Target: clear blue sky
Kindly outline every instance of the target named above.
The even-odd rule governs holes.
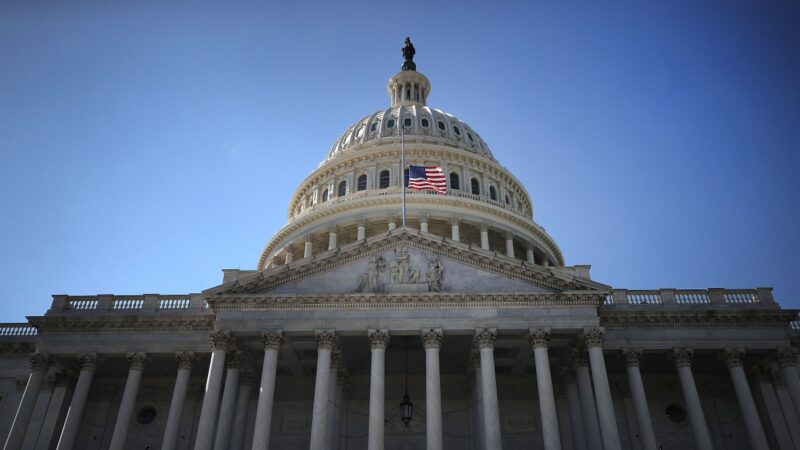
[[[800,4],[793,2],[618,1],[614,2],[350,2],[281,2],[253,4],[179,2],[48,2],[0,1],[0,226],[0,321],[17,321],[46,312],[52,294],[194,293],[221,282],[221,268],[254,268],[262,246],[285,223],[288,200],[297,183],[316,167],[334,140],[357,119],[388,104],[384,82],[400,68],[402,39],[410,35],[417,49],[416,65],[433,82],[429,103],[470,123],[490,145],[499,161],[521,179],[533,197],[536,218],[560,244],[568,264],[593,264],[593,278],[614,286],[633,288],[773,287],[780,303],[800,308],[797,292],[800,221]]]

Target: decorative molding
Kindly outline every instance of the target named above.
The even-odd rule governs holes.
[[[30,361],[31,371],[36,371],[47,372],[54,363],[54,359],[50,355],[46,353],[38,353],[38,352],[30,357]]]
[[[209,334],[209,338],[210,344],[212,351],[221,350],[226,352],[232,349],[234,344],[234,340],[232,335],[230,331],[214,331]]]
[[[285,339],[281,330],[276,330],[274,331],[264,330],[261,335],[263,344],[265,350],[270,349],[278,351],[282,345]]]
[[[551,341],[551,330],[548,326],[544,328],[533,328],[529,329],[528,341],[533,348],[542,347],[547,348]]]
[[[318,350],[326,348],[329,349],[333,349],[335,342],[335,330],[314,330],[313,335],[315,342],[316,340]]]
[[[654,305],[645,311],[620,311],[600,310],[600,325],[607,328],[681,328],[734,327],[777,327],[786,328],[790,322],[796,318],[796,311],[792,311],[772,309],[737,309],[726,307],[722,308],[718,307],[713,308],[688,305],[683,309],[666,308]]]
[[[604,328],[600,327],[593,327],[589,328],[584,328],[581,337],[587,348],[596,347],[601,347],[603,340],[605,332]]]
[[[42,335],[81,334],[87,333],[94,334],[165,333],[207,332],[213,330],[215,315],[210,312],[205,314],[187,313],[183,311],[175,313],[152,315],[138,311],[136,315],[128,314],[121,314],[110,311],[106,314],[100,315],[94,310],[91,314],[83,315],[75,314],[51,316],[39,316],[29,318],[30,322],[36,326]]]
[[[146,353],[140,352],[131,352],[126,355],[127,360],[128,364],[129,370],[136,370],[143,371],[147,362],[147,357]]]
[[[442,329],[422,329],[421,332],[421,339],[424,349],[434,349],[438,350],[442,348],[441,347],[443,337],[443,333]]]
[[[89,352],[78,353],[77,357],[81,370],[95,371],[97,367],[98,361],[98,357],[97,353]]]
[[[496,340],[497,333],[495,328],[480,328],[476,329],[475,336],[474,340],[477,347],[481,349],[486,348],[494,348]]]
[[[643,356],[643,350],[639,348],[624,348],[621,350],[626,362],[626,367],[640,367],[641,360]]]
[[[739,367],[743,366],[743,361],[746,351],[744,348],[739,348],[725,347],[719,355],[720,360],[722,360],[729,369],[733,367]]]
[[[30,355],[36,352],[36,344],[33,342],[0,342],[0,355]]]
[[[385,350],[388,345],[390,339],[388,329],[370,329],[367,333],[371,351],[372,350],[381,349]]]
[[[187,352],[176,352],[175,356],[178,370],[184,369],[187,370],[192,370],[198,359],[194,352],[189,351]]]
[[[675,347],[670,354],[670,358],[673,362],[677,368],[686,367],[691,367],[694,353],[693,349],[685,348],[679,348]]]

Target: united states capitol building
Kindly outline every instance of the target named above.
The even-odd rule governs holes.
[[[51,308],[22,322],[0,324],[0,436],[5,449],[226,449],[431,450],[568,449],[573,450],[800,449],[800,379],[798,375],[798,310],[781,309],[769,288],[626,290],[591,279],[590,265],[566,265],[560,247],[537,221],[531,195],[472,126],[427,104],[433,85],[413,64],[414,46],[406,42],[403,68],[386,83],[389,105],[358,120],[333,143],[319,166],[300,182],[289,202],[287,223],[267,241],[253,270],[225,269],[220,284],[193,294],[53,296]],[[440,166],[446,175],[447,194],[407,189],[403,216],[401,146],[406,165]]]

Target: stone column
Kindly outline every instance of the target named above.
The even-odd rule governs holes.
[[[489,251],[490,249],[488,231],[488,225],[485,223],[481,223],[480,228],[481,249]]]
[[[334,330],[314,330],[314,338],[317,343],[318,353],[312,419],[310,446],[310,450],[324,449],[327,441],[326,436],[328,404],[328,392],[332,348],[335,340],[335,334]]]
[[[293,257],[294,255],[292,249],[293,242],[289,242],[284,249],[285,259],[284,263],[287,265],[293,262]]]
[[[340,411],[337,404],[337,381],[339,369],[342,359],[342,355],[341,351],[336,350],[332,353],[331,360],[331,367],[329,379],[328,396],[329,411],[328,416],[327,429],[326,433],[328,438],[327,450],[332,450],[336,448],[339,433],[336,427],[337,419]]]
[[[210,333],[211,358],[201,410],[194,450],[208,450],[212,448],[220,393],[225,365],[226,354],[233,346],[233,338],[230,331],[215,331]]]
[[[643,352],[641,349],[629,348],[624,348],[622,352],[626,362],[626,371],[628,376],[628,380],[636,414],[636,418],[639,430],[639,435],[643,450],[657,450],[657,445],[640,371],[640,363]]]
[[[38,438],[35,445],[35,450],[49,450],[56,444],[59,434],[58,426],[60,421],[64,418],[68,406],[67,403],[70,393],[71,377],[65,372],[57,373],[54,380],[54,387],[49,402],[46,413],[41,426]]]
[[[484,441],[486,450],[502,450],[501,432],[499,414],[499,406],[497,393],[495,369],[493,353],[496,337],[496,329],[490,328],[481,328],[476,330],[475,340],[480,352],[481,368],[481,378],[484,409]]]
[[[477,417],[477,424],[476,428],[477,434],[477,439],[476,450],[485,450],[484,406],[483,399],[481,374],[480,357],[479,353],[473,352],[471,355],[471,361],[474,372],[475,392],[475,398]]]
[[[80,425],[90,389],[93,377],[97,364],[97,353],[79,353],[78,359],[81,369],[72,397],[56,450],[69,450],[73,449],[77,438]]]
[[[337,248],[337,228],[334,224],[329,227],[329,236],[328,249],[329,251],[334,250]]]
[[[548,350],[551,334],[550,328],[530,328],[528,338],[533,350],[537,381],[544,447],[545,450],[561,450],[561,445],[556,407],[549,362]]]
[[[713,446],[705,420],[700,400],[696,388],[691,369],[693,350],[685,348],[674,348],[671,355],[678,372],[685,402],[687,407],[687,411],[695,438],[696,444],[698,450],[712,450]]]
[[[230,442],[231,431],[236,412],[236,404],[238,392],[239,376],[240,370],[242,366],[243,355],[239,350],[229,352],[226,358],[227,372],[224,385],[222,403],[221,403],[214,445],[215,450],[225,450],[229,448]]]
[[[459,242],[460,240],[460,233],[459,226],[461,219],[456,217],[452,217],[450,218],[451,230],[451,239],[454,241]]]
[[[535,259],[534,248],[530,245],[529,244],[526,248],[526,258],[527,262],[534,264],[535,264]]]
[[[426,434],[427,450],[442,450],[443,444],[442,411],[440,373],[439,356],[443,334],[441,329],[424,329],[421,333],[421,337],[426,356]]]
[[[604,332],[603,328],[584,328],[583,337],[586,344],[591,367],[591,372],[597,404],[597,413],[600,425],[604,450],[622,450],[618,432],[614,407],[607,376],[603,353],[602,342]]]
[[[786,425],[786,421],[782,412],[777,396],[770,379],[769,370],[763,367],[756,367],[752,370],[756,380],[757,390],[761,397],[776,441],[778,445],[779,450],[794,450],[795,447]]]
[[[365,240],[366,238],[366,219],[362,218],[357,221],[357,241],[360,242]]]
[[[282,333],[279,329],[278,331],[263,331],[262,336],[265,352],[261,378],[255,423],[255,428],[252,447],[253,450],[267,450],[269,446],[271,424],[274,399],[274,392],[277,368],[278,352],[284,340]]]
[[[420,231],[427,233],[429,230],[428,225],[430,216],[427,214],[423,214],[419,216],[420,226]]]
[[[514,252],[513,237],[515,236],[511,233],[509,232],[505,234],[506,251],[506,255],[511,258],[515,258]]]
[[[787,425],[790,436],[795,448],[800,448],[800,427],[790,425],[800,423],[800,419],[797,414],[793,405],[791,397],[784,379],[777,364],[769,364],[769,370],[773,380],[773,386],[781,411],[783,418]]]
[[[388,227],[388,231],[392,231],[392,230],[396,229],[397,225],[398,215],[394,214],[392,215],[387,216]]]
[[[790,347],[782,348],[777,351],[778,362],[781,374],[791,395],[792,401],[796,412],[800,415],[800,377],[798,376],[797,361],[798,350]]]
[[[582,421],[585,433],[585,440],[588,446],[601,442],[601,436],[591,379],[588,364],[588,355],[585,349],[579,348],[572,348],[572,358],[575,365],[575,370],[581,406]]]
[[[164,434],[161,450],[174,450],[176,447],[180,429],[188,386],[192,368],[196,362],[197,358],[194,352],[178,352],[175,354],[177,365],[177,374]]]
[[[112,450],[122,450],[126,448],[126,444],[127,436],[134,411],[135,404],[142,375],[147,358],[145,353],[129,353],[127,357],[129,368],[127,380],[124,389],[115,424],[109,449]]]
[[[27,431],[28,425],[34,409],[43,381],[45,375],[52,363],[52,361],[48,354],[36,353],[30,358],[31,369],[26,386],[18,406],[16,414],[5,443],[4,450],[15,450],[21,448]]]
[[[756,407],[743,367],[743,358],[746,351],[742,348],[729,348],[724,349],[720,356],[722,360],[728,368],[732,379],[735,391],[750,442],[750,448],[754,450],[770,450],[767,442]]]
[[[389,341],[389,337],[388,330],[374,330],[368,330],[368,336],[371,352],[370,389],[369,414],[368,424],[368,450],[383,450],[384,446],[384,415],[385,411],[384,407],[385,361],[385,350]]]
[[[570,425],[574,450],[587,450],[586,439],[586,433],[584,427],[582,416],[580,399],[576,382],[576,377],[574,371],[566,369],[562,374],[562,379],[564,380],[569,409]]]
[[[42,430],[42,427],[55,386],[55,376],[59,373],[55,373],[50,376],[45,376],[41,387],[29,422],[27,431],[24,437],[22,447],[28,449],[34,448]]]
[[[304,240],[304,253],[303,257],[306,258],[310,258],[313,254],[313,237],[311,233],[305,235]]]
[[[231,434],[230,445],[230,450],[244,450],[244,445],[250,399],[253,382],[253,373],[249,370],[242,370],[239,376],[239,390],[237,396],[236,412]]]

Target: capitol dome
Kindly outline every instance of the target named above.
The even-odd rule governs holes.
[[[523,184],[496,160],[486,141],[469,125],[443,110],[427,106],[432,83],[414,67],[404,65],[403,69],[389,79],[386,87],[390,105],[363,117],[351,126],[335,141],[318,167],[300,183],[292,196],[287,213],[288,223],[271,238],[260,255],[257,268],[262,270],[288,264],[298,259],[316,257],[322,252],[331,252],[348,242],[356,242],[406,226],[406,231],[432,234],[531,265],[546,266],[564,266],[563,256],[555,241],[533,219],[533,203]],[[403,192],[401,188],[401,152],[405,156],[406,173],[409,165],[441,167],[446,176],[447,194],[432,191],[405,190],[406,220],[402,217]]]

